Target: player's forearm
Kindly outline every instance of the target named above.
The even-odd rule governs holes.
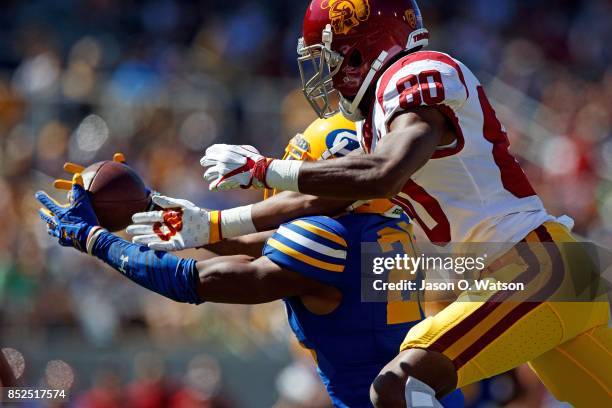
[[[275,229],[280,225],[296,218],[313,215],[336,215],[342,212],[353,203],[353,200],[342,200],[326,198],[286,191],[278,194],[266,200],[253,205],[251,214],[253,222],[258,231],[263,231]]]
[[[262,280],[262,276],[255,270],[250,268],[249,264],[252,258],[244,256],[237,256],[233,257],[223,257],[228,260],[215,259],[199,262],[197,266],[199,273],[199,284],[198,289],[199,295],[203,300],[210,302],[232,304],[258,304],[272,301],[282,298],[275,293],[274,286],[265,284]]]
[[[211,244],[205,246],[204,248],[218,255],[227,256],[242,254],[254,257],[260,256],[266,241],[273,233],[273,231],[265,231],[227,239]]]
[[[165,297],[180,302],[198,304],[202,302],[197,292],[198,278],[198,273],[195,259],[181,259],[170,253],[155,251],[145,246],[130,243],[104,230],[99,229],[93,231],[90,235],[87,247],[89,253],[95,256],[136,283]]]
[[[200,304],[206,301],[211,302],[246,304],[257,304],[279,299],[278,288],[265,282],[260,274],[248,267],[252,258],[247,256],[217,257],[207,261],[197,262],[192,259],[181,259],[168,252],[154,251],[147,247],[130,243],[105,231],[92,234],[91,253],[139,285],[175,301],[196,304]]]
[[[300,171],[298,184],[301,192],[321,196],[347,199],[353,201],[380,198],[388,196],[390,191],[394,190],[396,179],[391,178],[391,173],[387,167],[387,159],[373,155],[362,155],[358,157],[348,157],[326,162],[304,163]]]
[[[313,215],[336,215],[342,212],[354,202],[350,200],[342,200],[319,197],[292,192],[281,192],[268,199],[252,205],[235,209],[220,211],[215,224],[211,226],[211,231],[218,230],[221,224],[219,236],[223,240],[219,242],[215,241],[204,248],[220,255],[229,255],[244,254],[256,257],[260,255],[265,241],[276,228],[282,224],[295,218]]]
[[[391,197],[397,194],[411,173],[402,171],[402,166],[386,157],[378,155],[363,155],[355,157],[347,157],[328,161],[304,162],[299,171],[297,187],[301,193],[333,199],[341,199],[351,203],[358,200],[365,200]]]
[[[297,273],[284,271],[266,257],[255,258],[243,255],[238,255],[229,257],[219,257],[204,261],[198,262],[197,267],[199,274],[198,294],[201,299],[208,302],[236,304],[259,304],[308,293],[321,293],[324,286],[318,282],[304,277]]]
[[[403,128],[389,133],[379,144],[375,153],[341,158],[335,160],[300,163],[299,171],[285,171],[283,162],[273,161],[269,166],[266,180],[269,187],[277,187],[277,184],[295,188],[302,193],[331,198],[346,199],[353,201],[392,197],[397,194],[414,173],[430,159],[437,146],[440,137],[428,123],[420,122],[407,125]],[[288,182],[292,176],[297,182]]]

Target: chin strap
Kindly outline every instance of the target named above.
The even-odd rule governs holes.
[[[352,102],[349,106],[347,106],[348,100],[343,99],[340,105],[343,115],[350,120],[361,120],[362,116],[359,109],[359,105],[375,76],[382,67],[388,55],[388,51],[382,51],[376,60],[373,62],[369,72]]]

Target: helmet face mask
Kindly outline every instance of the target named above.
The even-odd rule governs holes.
[[[332,107],[332,102],[337,91],[334,87],[333,80],[334,76],[340,71],[344,58],[338,53],[331,49],[331,44],[333,35],[330,24],[322,32],[323,43],[308,46],[304,46],[304,41],[301,37],[298,42],[298,64],[302,85],[302,90],[307,100],[320,118],[328,118],[339,112],[338,109]]]
[[[303,133],[298,133],[295,137],[291,139],[285,150],[285,153],[282,159],[283,160],[314,161],[319,160],[313,156],[310,152],[310,144],[304,137]]]

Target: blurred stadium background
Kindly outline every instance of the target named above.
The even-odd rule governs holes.
[[[71,386],[74,407],[323,407],[328,403],[307,358],[294,350],[281,303],[252,307],[205,304],[199,308],[175,304],[140,288],[88,258],[60,248],[48,238],[35,212],[34,190],[49,187],[66,160],[87,163],[108,158],[120,150],[153,188],[170,195],[188,198],[209,208],[225,208],[260,199],[258,193],[209,194],[198,161],[205,147],[214,142],[252,143],[269,155],[280,155],[288,139],[315,118],[300,92],[294,52],[307,0],[53,0],[2,0],[0,12],[0,345],[26,383]],[[466,0],[462,1],[420,0],[425,21],[432,34],[432,49],[451,53],[472,68],[483,81],[527,171],[549,209],[556,215],[566,213],[576,220],[576,232],[608,248],[612,247],[612,2],[605,0]],[[465,391],[470,406],[558,407],[528,370],[523,368]]]

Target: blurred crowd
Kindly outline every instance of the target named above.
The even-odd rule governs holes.
[[[154,345],[220,343],[235,356],[269,352],[271,345],[290,349],[283,307],[280,303],[255,307],[207,305],[198,308],[174,304],[135,286],[93,260],[58,246],[48,238],[37,216],[33,193],[38,189],[52,190],[51,181],[61,175],[65,160],[85,164],[108,159],[119,150],[152,188],[171,196],[187,198],[209,208],[225,208],[261,199],[259,193],[208,193],[198,162],[206,146],[216,142],[252,144],[268,155],[279,156],[289,138],[315,118],[299,90],[295,49],[307,1],[265,0],[30,0],[3,0],[0,11],[0,226],[0,337],[43,347],[67,333],[91,350],[127,343],[143,333]],[[463,1],[423,0],[419,3],[432,37],[431,48],[449,53],[466,63],[482,79],[507,130],[516,152],[547,207],[556,215],[567,214],[575,219],[577,233],[612,248],[612,47],[612,3],[606,0],[573,1],[569,0],[467,0]],[[281,373],[276,388],[294,390],[290,379],[304,374],[299,365]],[[484,392],[491,401],[512,401],[513,395],[500,397]],[[542,390],[522,395],[545,397]]]

